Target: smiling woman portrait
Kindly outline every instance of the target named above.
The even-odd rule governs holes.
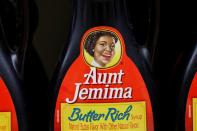
[[[119,54],[115,54],[117,53],[117,50],[122,50],[119,48],[121,48],[119,40],[115,33],[108,31],[95,31],[91,33],[87,36],[87,37],[84,44],[84,48],[87,53],[94,59],[90,61],[87,60],[87,57],[85,57],[87,63],[92,66],[100,68],[106,68],[110,67],[109,63],[115,63],[111,65],[111,66],[115,65],[119,60],[115,60],[114,62],[114,57],[120,57],[121,53],[120,52],[122,51],[118,51]],[[119,46],[117,46],[117,43],[119,43]]]

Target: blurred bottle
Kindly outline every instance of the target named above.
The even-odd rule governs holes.
[[[15,97],[13,102],[16,107],[16,111],[18,119],[19,128],[12,126],[12,130],[27,131],[34,131],[39,129],[42,130],[47,130],[48,126],[44,123],[47,119],[47,94],[48,80],[45,72],[41,62],[37,53],[35,49],[31,43],[33,38],[33,34],[36,29],[38,16],[37,9],[34,1],[20,0],[9,1],[7,0],[3,0],[0,2],[1,10],[1,38],[2,42],[1,43],[3,53],[1,63],[4,68],[5,65],[7,69],[1,68],[2,72],[5,72],[5,70],[11,74],[3,74],[2,78],[6,77],[11,77],[12,81],[4,79],[6,84],[10,90],[11,96]],[[10,67],[6,66],[7,61]],[[2,59],[6,56],[6,60]],[[15,102],[16,97],[18,100]],[[11,76],[15,75],[14,78]]]
[[[27,37],[25,33],[27,30],[25,23],[28,22],[24,18],[26,10],[27,3],[24,1],[13,1],[1,0],[0,3],[0,97],[0,130],[24,131],[29,130],[29,122],[27,115],[28,111],[27,110],[27,102],[25,97],[24,86],[24,63],[26,52],[27,43],[21,40],[25,40]],[[19,34],[19,24],[24,26],[21,27],[24,32]],[[22,21],[17,21],[16,16],[20,15]],[[21,10],[16,10],[16,6],[19,7],[23,7],[19,9]]]

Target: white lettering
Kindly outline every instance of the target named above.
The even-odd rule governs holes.
[[[91,67],[91,69],[89,73],[88,74],[84,74],[84,76],[86,79],[86,81],[82,84],[120,84],[124,83],[122,82],[122,78],[124,74],[123,70],[120,70],[120,72],[116,73],[115,72],[111,73],[97,73],[97,71],[95,67]]]
[[[130,87],[122,88],[124,87],[110,87],[110,84],[122,84],[122,78],[124,74],[123,70],[121,70],[117,73],[114,72],[110,73],[97,73],[97,69],[94,67],[93,66],[88,74],[84,74],[84,76],[86,79],[84,83],[75,83],[75,92],[73,98],[66,98],[66,102],[71,104],[76,102],[78,98],[81,100],[92,99],[96,100],[97,99],[123,99],[121,98],[127,99],[132,98],[132,88]],[[90,84],[94,85],[95,84],[105,85],[105,87],[101,86],[102,87],[93,87],[95,88],[89,87],[85,87],[81,85],[90,85]]]
[[[90,74],[86,74],[83,76],[87,78],[85,82],[83,83],[86,84],[90,84],[90,79],[91,77],[92,79],[92,83],[91,84],[97,84],[96,79],[96,68],[94,67],[92,67],[89,73]]]
[[[86,99],[87,99],[88,93],[88,89],[84,88],[82,88],[79,93],[79,98],[83,100]]]
[[[81,84],[82,83],[75,83],[76,87],[75,85],[76,88],[74,96],[72,101],[69,100],[69,98],[66,98],[66,102],[72,104],[70,103],[74,103],[77,99],[79,91]]]

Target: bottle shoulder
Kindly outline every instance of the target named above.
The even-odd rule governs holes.
[[[188,80],[189,82],[190,83],[194,76],[197,71],[197,45],[195,45],[193,49],[194,50],[190,52],[188,56],[185,61],[186,61],[185,64],[185,70],[183,78],[183,82],[187,83]]]
[[[58,67],[55,69],[60,71],[56,71],[54,72],[59,72],[60,75],[62,73],[64,74],[75,60],[82,52],[80,45],[84,34],[87,30],[74,30],[70,36],[69,40],[65,46],[64,50],[63,50],[58,62]],[[118,30],[122,36],[123,40],[124,40],[125,50],[124,50],[126,54],[136,65],[139,68],[140,72],[144,72],[144,70],[149,70],[151,73],[150,69],[151,69],[149,60],[145,57],[148,57],[141,52],[141,48],[137,43],[131,31],[128,30],[130,29],[123,29],[116,27],[112,27]],[[54,73],[57,74],[59,74],[58,73]],[[57,76],[59,75],[55,75]]]

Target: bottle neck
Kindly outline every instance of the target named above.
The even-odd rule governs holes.
[[[127,16],[126,11],[125,0],[74,0],[73,5],[74,3],[74,12],[73,23],[77,25],[86,26],[88,27],[106,25],[111,26],[119,24],[123,24],[127,22]],[[75,26],[74,24],[73,26]]]

